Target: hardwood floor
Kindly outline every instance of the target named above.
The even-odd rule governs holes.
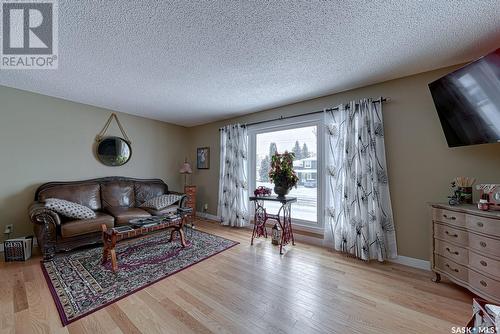
[[[286,254],[280,257],[278,247],[271,245],[270,239],[257,239],[254,246],[250,246],[251,230],[222,227],[215,223],[199,221],[197,228],[237,241],[241,244],[159,282],[65,327],[61,325],[57,311],[40,268],[38,256],[25,263],[0,263],[0,333],[236,333],[451,333],[451,326],[464,326],[471,314],[471,295],[465,290],[445,281],[437,284],[430,281],[432,273],[395,264],[364,263],[320,248],[299,243],[294,247],[288,245]]]

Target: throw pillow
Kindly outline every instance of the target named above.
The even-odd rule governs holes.
[[[60,199],[54,198],[49,198],[45,200],[45,207],[54,211],[62,215],[70,218],[81,219],[92,219],[96,218],[96,213],[88,207],[72,202]]]
[[[161,210],[175,203],[180,200],[182,196],[174,194],[164,194],[166,195],[161,195],[148,200],[139,206],[141,207],[150,208],[156,210]]]

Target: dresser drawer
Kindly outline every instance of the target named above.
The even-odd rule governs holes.
[[[500,220],[496,220],[488,218],[484,218],[479,216],[467,215],[466,218],[466,225],[468,229],[486,234],[500,237]]]
[[[469,233],[469,247],[475,250],[477,250],[481,253],[483,253],[498,257],[500,253],[500,240],[494,239],[489,238],[478,235],[474,233]]]
[[[494,297],[496,299],[500,299],[500,282],[489,278],[482,275],[474,270],[470,270],[469,275],[469,284],[474,288]]]
[[[442,256],[452,260],[467,267],[469,261],[468,250],[464,248],[457,246],[451,244],[441,240],[435,238],[435,253]]]
[[[500,279],[500,261],[489,258],[476,253],[471,251],[469,255],[469,264],[472,268],[476,269],[480,272],[484,272]]]
[[[449,210],[433,208],[433,220],[435,221],[442,222],[457,226],[464,227],[465,227],[465,214],[463,213],[451,211]]]
[[[438,255],[435,255],[435,261],[434,263],[435,267],[445,272],[449,275],[466,282],[468,281],[468,274],[469,270],[466,267],[459,264],[446,258],[442,257]]]
[[[444,225],[438,224],[434,224],[434,237],[442,240],[454,242],[464,246],[468,246],[468,232],[460,230]]]

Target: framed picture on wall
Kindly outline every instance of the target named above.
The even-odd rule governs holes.
[[[208,147],[200,147],[202,148],[197,148],[197,169],[209,169],[210,165],[210,148]]]

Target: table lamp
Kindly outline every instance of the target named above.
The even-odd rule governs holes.
[[[184,174],[184,184],[186,187],[187,183],[187,176],[188,174],[192,174],[192,169],[190,165],[187,161],[187,157],[185,160],[185,161],[182,166],[179,172],[181,173],[179,174]]]

